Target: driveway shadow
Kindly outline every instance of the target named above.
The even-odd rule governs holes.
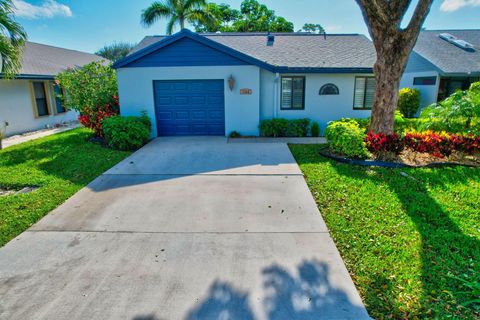
[[[255,315],[249,301],[249,293],[236,288],[230,283],[219,281],[215,281],[208,290],[208,295],[187,314],[186,320],[215,319],[244,320],[263,319],[276,320],[351,319],[367,319],[368,317],[363,308],[351,303],[346,293],[340,289],[334,287],[328,280],[330,271],[328,265],[314,260],[304,260],[297,268],[296,274],[277,264],[262,269],[264,295],[261,301],[261,306],[264,316],[260,317]],[[260,297],[251,297],[250,301],[254,300]]]

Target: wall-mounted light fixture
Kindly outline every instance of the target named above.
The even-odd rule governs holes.
[[[230,91],[233,91],[234,89],[235,84],[235,80],[233,76],[234,75],[230,75],[229,80],[228,78],[228,83]]]

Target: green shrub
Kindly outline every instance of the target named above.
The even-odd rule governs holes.
[[[310,119],[298,119],[290,120],[282,118],[278,118],[274,119],[265,120],[261,121],[259,128],[261,136],[270,137],[304,137],[308,134],[310,127]]]
[[[426,129],[435,130],[432,126],[435,120],[441,122],[448,132],[457,131],[475,131],[480,129],[474,128],[474,122],[480,118],[480,83],[478,82],[472,84],[469,90],[461,91],[457,91],[444,100],[438,103],[435,103],[425,108],[420,115],[421,118],[431,120],[431,121],[425,123]],[[458,124],[463,122],[463,126],[458,126]]]
[[[420,106],[420,91],[416,89],[410,88],[404,88],[400,90],[398,104],[398,110],[407,118],[413,118],[417,112]]]
[[[319,137],[320,135],[320,127],[318,123],[317,122],[313,122],[313,123],[311,127],[311,131],[312,137]]]
[[[135,117],[131,116],[127,117],[117,116],[106,118],[102,123],[105,139],[108,145],[114,149],[123,150],[134,150],[140,148],[149,141],[151,125],[150,120],[145,114],[140,117]]]
[[[338,121],[330,122],[326,129],[326,137],[329,141],[330,149],[334,152],[350,158],[364,158],[368,156],[368,153],[365,142],[366,135],[364,131],[354,119],[342,119]]]
[[[232,131],[229,135],[230,138],[239,138],[243,136],[237,131]]]

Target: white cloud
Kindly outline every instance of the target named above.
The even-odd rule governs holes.
[[[444,0],[440,7],[440,10],[446,12],[451,12],[455,11],[464,7],[475,7],[480,6],[480,0]]]
[[[27,2],[23,0],[12,0],[15,7],[15,13],[17,16],[31,19],[48,18],[52,18],[56,16],[70,17],[73,15],[71,9],[67,5],[59,3],[55,0],[46,0],[40,5],[34,5]]]

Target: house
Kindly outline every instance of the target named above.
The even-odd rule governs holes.
[[[475,30],[429,30],[422,31],[412,52],[400,85],[402,88],[409,87],[418,89],[421,93],[421,108],[444,99],[459,89],[464,90],[468,88],[472,82],[480,81],[480,29]]]
[[[72,121],[77,119],[77,112],[66,110],[62,103],[62,99],[58,97],[62,92],[59,87],[54,84],[54,78],[58,73],[67,69],[82,66],[91,62],[104,59],[92,54],[30,42],[26,42],[23,54],[22,68],[18,76],[12,80],[1,79],[0,73],[0,130],[5,130],[7,136],[31,131]]]
[[[369,117],[375,88],[372,68],[376,57],[373,45],[365,36],[356,34],[329,35],[305,33],[232,33],[198,34],[183,29],[175,35],[146,37],[130,55],[114,64],[117,74],[121,111],[122,115],[138,115],[144,109],[151,118],[153,125],[152,136],[175,135],[219,135],[224,136],[236,131],[244,135],[259,135],[259,121],[274,118],[309,118],[324,127],[330,121],[345,117]]]

